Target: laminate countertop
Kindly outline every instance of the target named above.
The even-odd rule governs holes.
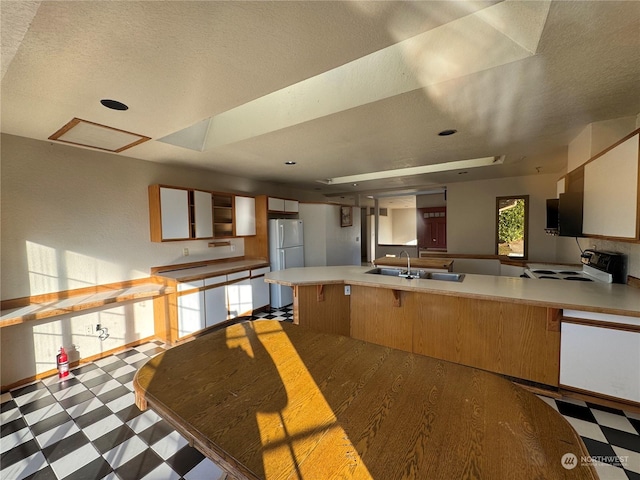
[[[462,282],[455,282],[426,279],[407,279],[398,277],[366,274],[372,267],[348,266],[293,268],[269,273],[264,277],[267,282],[290,286],[330,284],[348,284],[417,292],[512,302],[544,306],[554,308],[571,309],[640,317],[640,289],[626,285],[598,283],[549,281],[516,277],[466,274]]]
[[[197,280],[218,275],[222,275],[247,270],[261,268],[270,265],[265,259],[244,259],[235,261],[214,263],[187,268],[177,268],[173,270],[168,269],[155,274],[156,277],[160,277],[167,280],[177,282],[185,282]]]
[[[597,479],[593,466],[579,461],[588,454],[579,436],[558,412],[529,392],[503,378],[484,371],[341,336],[319,333],[288,323],[265,320],[239,323],[173,348],[149,360],[136,374],[133,383],[138,408],[151,407],[189,440],[194,446],[238,479],[352,479],[371,480],[420,479],[445,480],[468,478],[501,479]],[[579,463],[569,470],[563,464],[567,456]]]

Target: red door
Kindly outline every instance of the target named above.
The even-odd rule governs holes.
[[[446,207],[417,208],[418,216],[418,231],[417,233],[419,248],[436,249],[446,250]]]

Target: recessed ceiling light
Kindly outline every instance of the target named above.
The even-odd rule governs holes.
[[[283,163],[286,165],[294,165],[297,163],[294,161],[287,161]]]
[[[354,187],[358,185],[357,183],[354,183],[352,184]]]
[[[129,107],[125,104],[121,102],[115,100],[109,99],[102,99],[100,102],[102,105],[110,109],[122,111],[126,111]]]
[[[447,129],[438,133],[439,136],[449,136],[454,134],[458,132],[457,131],[456,129]]]

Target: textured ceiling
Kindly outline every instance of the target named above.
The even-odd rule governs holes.
[[[44,140],[74,117],[151,137],[150,141],[125,151],[122,155],[153,161],[202,167],[222,172],[280,182],[328,193],[418,188],[464,180],[533,174],[538,166],[543,173],[560,172],[566,165],[566,145],[589,122],[638,114],[640,107],[640,2],[417,2],[300,2],[64,1],[16,2],[0,1],[2,20],[2,132]],[[323,185],[316,180],[375,171],[438,163],[505,154],[504,164],[470,170],[467,175],[449,172],[366,182],[357,186]],[[198,124],[195,150],[157,141]],[[105,97],[129,104],[127,112],[107,110],[98,102]],[[459,130],[453,137],[439,137],[436,133],[449,127]]]

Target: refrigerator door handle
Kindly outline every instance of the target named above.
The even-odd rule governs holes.
[[[280,252],[281,260],[281,265],[282,269],[286,269],[285,257],[285,253],[282,249]]]
[[[279,226],[280,230],[280,243],[279,247],[282,248],[283,248],[284,244],[284,225],[280,224]]]

